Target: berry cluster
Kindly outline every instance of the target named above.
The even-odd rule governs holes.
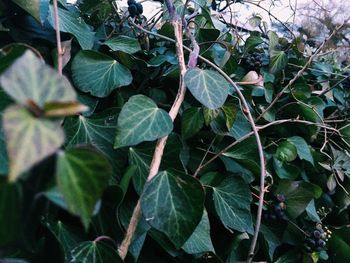
[[[285,196],[282,194],[278,194],[274,196],[273,201],[268,210],[265,210],[263,214],[264,219],[268,220],[285,219],[286,219],[285,213],[286,207],[285,200]]]
[[[305,239],[305,250],[309,253],[315,252],[319,252],[325,248],[326,243],[331,236],[331,232],[326,226],[324,227],[323,228],[321,224],[317,224],[315,228],[311,233],[309,237]]]
[[[142,4],[138,3],[134,0],[129,0],[127,1],[128,7],[128,9],[130,17],[135,18],[137,16],[141,15],[143,12],[143,8]]]
[[[246,66],[250,69],[256,69],[254,70],[260,69],[260,68],[262,65],[262,55],[258,52],[253,52],[252,54],[248,54],[246,58],[245,57],[245,62]]]

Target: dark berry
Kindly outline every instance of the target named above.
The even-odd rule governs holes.
[[[314,238],[316,239],[320,239],[321,237],[321,232],[319,230],[315,230],[313,233]]]
[[[137,14],[139,15],[143,13],[143,7],[141,3],[136,3],[137,10]]]
[[[130,6],[129,4],[128,10],[131,17],[134,18],[137,14],[137,8],[135,4],[131,4]]]
[[[277,194],[276,196],[276,200],[279,202],[285,202],[285,196],[282,194]]]
[[[136,4],[136,1],[134,0],[128,0],[127,2],[128,6],[133,5],[131,4]]]
[[[327,243],[323,240],[321,239],[317,241],[316,244],[316,245],[320,247],[324,247],[326,244]]]

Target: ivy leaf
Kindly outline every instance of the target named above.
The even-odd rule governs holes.
[[[0,178],[0,212],[2,216],[0,216],[0,246],[6,245],[10,242],[14,241],[18,236],[20,227],[21,207],[22,201],[22,197],[19,185],[7,182],[4,178]]]
[[[215,253],[213,245],[211,240],[210,233],[210,227],[208,215],[206,211],[207,210],[204,210],[202,218],[195,230],[190,237],[182,247],[186,253],[191,254],[197,254],[205,252],[213,252]]]
[[[204,118],[203,113],[201,108],[191,107],[184,112],[182,116],[182,123],[181,130],[182,136],[186,139],[191,137],[194,135],[203,127],[204,123]]]
[[[271,261],[272,259],[273,261],[273,256],[276,249],[279,245],[281,245],[280,237],[276,234],[279,232],[275,230],[278,230],[273,228],[274,227],[269,227],[263,224],[262,223],[260,230],[263,235],[268,247],[268,253]]]
[[[11,0],[14,2],[19,6],[29,13],[31,15],[39,22],[41,22],[40,11],[40,7],[41,1],[39,0]]]
[[[80,51],[73,60],[72,65],[72,75],[74,82],[81,91],[88,92],[97,97],[106,97],[114,90],[120,87],[129,85],[132,80],[132,76],[129,70],[114,59],[102,53],[90,50],[88,51]]]
[[[81,263],[85,262],[92,263],[121,263],[123,262],[120,258],[117,251],[112,246],[107,243],[103,241],[87,241],[81,243],[72,250],[71,253],[72,259],[69,263]]]
[[[2,121],[0,124],[0,174],[7,174],[8,172],[8,158],[6,150],[6,146],[5,139],[2,127]]]
[[[43,63],[39,58],[35,56],[33,52],[28,50],[10,66],[10,68],[3,73],[0,78],[0,83],[6,93],[12,97],[18,104],[27,105],[29,101],[33,101],[39,108],[44,108],[45,103],[54,101],[57,102],[71,102],[76,101],[76,94],[68,79],[63,76],[59,76],[56,71]]]
[[[215,209],[222,222],[226,227],[234,229],[243,232],[253,233],[253,226],[251,214],[250,209],[250,204],[252,200],[250,190],[248,186],[242,178],[230,176],[222,181],[219,185],[213,188],[213,194]]]
[[[142,95],[135,95],[130,98],[128,102],[124,105],[118,118],[117,130],[114,147],[117,148],[134,145],[144,141],[152,141],[168,135],[172,131],[173,127],[172,119],[170,117],[168,113],[163,110],[158,108],[154,101],[147,97]]]
[[[11,106],[6,109],[3,116],[3,125],[7,146],[7,150],[10,163],[9,168],[9,181],[16,181],[19,175],[47,157],[56,152],[63,143],[64,141],[64,133],[61,127],[60,121],[54,121],[36,118],[23,107],[15,105],[16,106]]]
[[[65,261],[70,263],[71,257],[70,253],[72,249],[78,245],[81,240],[81,239],[74,234],[73,231],[66,226],[60,221],[56,221],[58,222],[47,222],[46,225],[60,243],[63,249],[65,256]]]
[[[308,183],[301,181],[297,181],[281,180],[279,185],[277,188],[276,192],[284,195],[286,200],[286,210],[288,215],[291,220],[299,216],[303,212],[304,212],[306,208],[314,196],[313,189],[312,191],[312,186]]]
[[[96,203],[101,197],[104,190],[108,186],[108,181],[112,174],[112,169],[107,159],[98,152],[92,149],[84,148],[72,148],[59,153],[56,166],[56,177],[58,188],[62,193],[71,213],[80,217],[86,229],[88,228]]]
[[[126,158],[124,150],[115,150],[113,147],[117,124],[116,109],[110,109],[103,112],[87,117],[81,115],[76,117],[66,118],[65,120],[64,127],[67,139],[66,140],[66,145],[70,147],[81,144],[90,144],[105,154],[112,166],[115,173],[119,175],[125,164]]]
[[[260,36],[256,35],[253,35],[248,37],[245,43],[245,47],[248,51],[263,43],[264,42],[262,38]]]
[[[149,224],[154,228],[166,234],[178,249],[179,249],[192,234],[199,223],[202,217],[204,206],[204,193],[201,184],[193,177],[178,172],[174,170],[159,172],[152,180],[145,185],[144,191],[141,197],[141,205],[144,217]]]
[[[119,36],[117,37],[111,38],[104,42],[103,44],[108,46],[108,47],[114,51],[121,51],[126,53],[131,54],[135,53],[141,50],[141,48],[139,42],[136,38],[132,38],[127,36]]]
[[[271,52],[271,53],[270,72],[274,74],[284,69],[287,64],[288,60],[287,56],[284,51],[275,51],[275,50]]]
[[[297,149],[295,145],[287,141],[284,141],[279,144],[275,154],[278,159],[283,161],[290,162],[294,160],[297,156]]]
[[[294,136],[287,139],[287,141],[291,143],[296,147],[298,156],[301,160],[305,160],[309,162],[313,165],[314,165],[314,162],[312,154],[308,145],[305,140],[301,137],[297,136]]]
[[[60,31],[63,32],[69,33],[75,36],[80,45],[84,50],[92,48],[94,43],[95,33],[91,29],[78,14],[78,12],[71,12],[62,8],[58,8],[58,15],[60,23]],[[52,27],[55,29],[55,20],[54,9],[51,4],[49,8],[50,14],[48,20]]]
[[[229,83],[218,73],[214,71],[210,70],[203,70],[198,68],[194,68],[187,71],[184,80],[186,85],[194,97],[205,106],[210,109],[215,109],[221,107],[224,103],[229,93],[230,87]]]
[[[136,192],[141,193],[149,172],[149,166],[152,160],[155,144],[148,142],[136,147],[130,147],[128,156],[130,164],[137,167],[135,175],[133,177],[133,181]],[[171,168],[178,169],[183,166],[179,157],[181,153],[182,148],[182,144],[181,140],[179,136],[175,134],[170,134],[167,141],[161,163],[160,169],[163,170]]]

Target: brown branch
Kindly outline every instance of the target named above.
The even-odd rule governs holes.
[[[317,55],[323,48],[328,41],[341,29],[344,24],[345,23],[343,23],[334,30],[330,36],[323,41],[323,42],[315,52],[308,60],[306,64],[300,69],[294,77],[294,78],[290,80],[288,84],[278,93],[274,99],[266,109],[257,117],[256,121],[260,120],[265,114],[265,113],[271,109],[287,89],[291,87],[295,82],[296,80],[300,78]]]
[[[253,134],[255,135],[257,143],[260,162],[261,171],[260,176],[260,195],[258,211],[255,230],[252,243],[250,250],[255,250],[255,248],[259,231],[261,222],[262,211],[264,198],[265,187],[264,186],[264,182],[266,170],[262,144],[253,118],[246,100],[239,88],[233,80],[219,67],[214,63],[207,59],[199,55],[198,56],[199,59],[211,66],[221,74],[234,88],[237,93],[239,98],[243,105],[242,111],[247,114],[248,120],[251,125],[253,130]],[[139,26],[135,25],[141,30],[145,32],[162,38],[170,41],[178,45],[178,41],[156,33],[146,30]],[[251,262],[254,254],[250,252],[248,262]],[[193,51],[189,48],[183,45],[183,48],[189,51]]]
[[[59,0],[53,0],[54,13],[55,21],[56,40],[57,44],[57,68],[59,75],[62,75],[63,61],[64,50],[62,49],[61,42],[60,29],[59,20],[58,9],[58,5],[57,1]]]
[[[165,2],[171,18],[171,22],[174,29],[176,42],[176,54],[177,54],[180,72],[179,88],[174,102],[169,112],[170,117],[174,121],[178,113],[185,96],[186,88],[184,81],[184,77],[186,72],[186,66],[184,57],[183,44],[183,40],[182,21],[180,17],[178,17],[175,11],[175,8],[171,0],[166,0]],[[118,249],[119,254],[122,259],[125,259],[127,253],[141,216],[141,211],[140,198],[135,207],[129,224],[127,230],[125,237]],[[149,173],[147,179],[147,183],[158,173],[168,136],[159,139],[157,142],[150,167]],[[195,55],[192,55],[193,58],[191,63],[195,63],[196,65]],[[195,47],[194,53],[198,53]]]

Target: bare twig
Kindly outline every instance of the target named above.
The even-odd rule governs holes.
[[[64,50],[62,48],[61,44],[60,27],[59,23],[58,6],[58,0],[53,0],[54,13],[55,21],[56,40],[57,44],[57,69],[59,74],[62,75],[63,61]]]
[[[284,92],[294,84],[296,80],[300,78],[308,67],[312,62],[317,55],[323,48],[328,41],[343,27],[344,23],[343,23],[335,29],[330,36],[323,41],[323,42],[315,52],[308,60],[304,66],[298,72],[294,77],[294,78],[290,80],[288,84],[278,93],[274,99],[266,109],[257,117],[256,121],[260,120],[265,114],[267,112],[271,109],[283,94]]]
[[[182,21],[180,17],[178,17],[175,11],[175,8],[171,0],[164,0],[170,15],[172,25],[174,29],[176,42],[176,51],[178,59],[180,74],[179,88],[174,102],[169,112],[170,117],[174,121],[178,113],[185,96],[186,88],[184,81],[184,76],[186,72],[186,66],[184,57],[183,46],[183,40]],[[118,250],[119,254],[122,259],[125,259],[126,256],[141,215],[141,211],[140,198],[135,207],[124,239]],[[168,136],[158,139],[154,152],[148,176],[146,181],[150,181],[158,173]],[[191,65],[196,65],[196,58],[198,55],[197,45],[191,53],[190,56],[192,56]]]

